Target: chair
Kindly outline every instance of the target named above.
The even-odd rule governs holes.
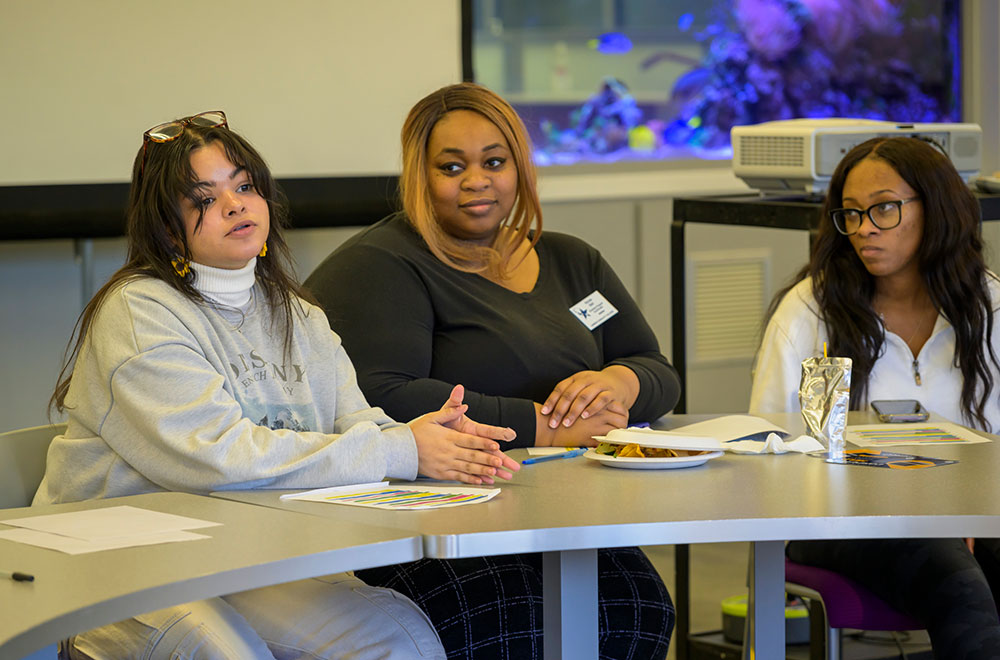
[[[7,508],[29,506],[44,475],[48,447],[52,439],[66,430],[66,423],[61,423],[21,429],[0,433],[0,508]]]
[[[818,660],[824,657],[828,660],[841,660],[841,629],[848,628],[882,631],[920,630],[924,627],[917,621],[895,610],[860,584],[851,579],[829,570],[797,563],[785,558],[786,592],[812,601],[813,606],[810,610],[810,660]]]
[[[29,506],[41,481],[45,471],[47,451],[52,439],[66,430],[66,423],[61,423],[21,429],[0,433],[0,509]],[[58,656],[57,646],[53,645],[37,651],[23,660],[47,660]]]

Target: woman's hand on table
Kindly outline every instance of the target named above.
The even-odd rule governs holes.
[[[613,403],[617,403],[627,411],[636,400],[639,390],[639,379],[632,370],[622,365],[611,365],[600,371],[581,371],[559,382],[541,407],[541,415],[548,415],[548,426],[554,430],[561,425],[568,428],[579,420],[587,419],[598,414]]]
[[[456,480],[471,484],[494,484],[494,478],[511,479],[514,472],[520,469],[520,465],[505,455],[496,441],[512,441],[516,435],[513,430],[475,422],[464,415],[468,408],[463,402],[464,388],[458,384],[452,391],[450,397],[440,410],[420,416],[408,424],[415,437],[418,454],[418,473],[435,479]]]
[[[626,427],[628,423],[628,412],[626,408],[617,402],[612,402],[597,413],[586,418],[579,419],[571,426],[558,425],[555,429],[548,424],[549,417],[541,412],[542,404],[535,403],[536,417],[536,431],[535,446],[573,446],[578,447],[591,446],[597,446],[598,442],[591,437],[605,435],[612,430]]]

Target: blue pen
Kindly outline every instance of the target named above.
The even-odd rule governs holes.
[[[584,454],[587,450],[585,447],[572,450],[561,453],[533,457],[523,460],[522,464],[527,465],[552,460],[576,457]]]

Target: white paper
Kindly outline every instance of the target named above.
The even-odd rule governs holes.
[[[9,520],[0,520],[0,523],[15,527],[25,528],[90,541],[106,541],[112,539],[145,536],[160,533],[202,528],[219,525],[219,523],[127,506],[111,507],[20,518]]]
[[[714,437],[723,443],[753,435],[776,432],[787,436],[787,431],[781,427],[759,417],[748,415],[729,415],[672,429],[671,432]]]
[[[309,500],[313,500],[319,497],[357,492],[371,490],[384,487],[388,485],[389,481],[381,481],[358,484],[353,484],[342,486],[323,488],[292,493],[288,493],[281,495],[279,499],[284,500],[293,500],[298,499]]]
[[[212,537],[185,531],[175,531],[94,541],[23,528],[0,531],[0,539],[46,548],[73,555],[120,548],[204,539]]]
[[[990,440],[981,436],[966,428],[947,422],[894,423],[869,425],[846,426],[844,439],[860,447],[883,447],[934,444],[961,444],[990,442]]]
[[[571,451],[577,449],[577,447],[565,447],[559,446],[557,447],[528,447],[527,452],[529,456],[544,456],[563,453],[567,451]]]

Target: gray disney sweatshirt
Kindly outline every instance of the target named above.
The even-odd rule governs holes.
[[[208,492],[225,489],[323,487],[393,478],[413,479],[417,472],[417,450],[411,431],[368,404],[357,385],[354,368],[321,309],[301,301],[302,314],[296,311],[290,360],[285,358],[281,326],[273,325],[271,310],[256,284],[243,310],[193,302],[157,278],[138,278],[127,282],[108,295],[92,325],[75,364],[66,402],[69,415],[67,433],[54,439],[49,450],[45,475],[33,502],[40,504],[112,497],[154,491]]]

